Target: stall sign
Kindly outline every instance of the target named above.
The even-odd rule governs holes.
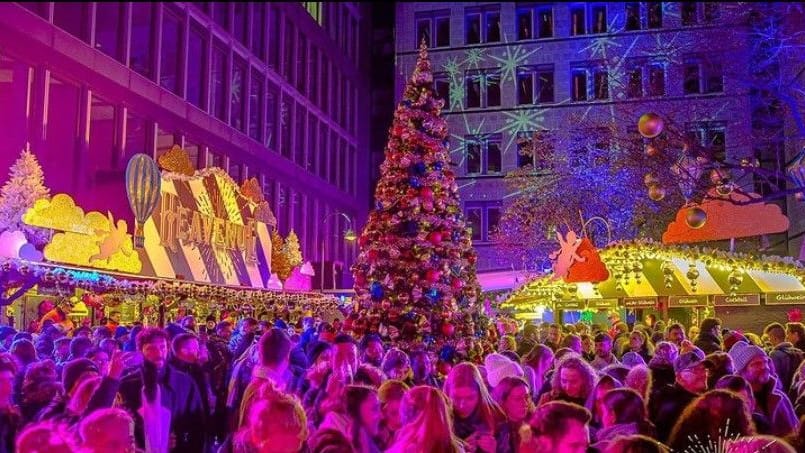
[[[805,292],[781,292],[777,293],[770,293],[766,294],[765,299],[765,305],[778,305],[801,304],[805,304]]]
[[[702,307],[707,306],[708,300],[708,296],[704,295],[697,295],[695,296],[669,296],[669,307],[673,307],[677,308],[682,307]]]
[[[713,306],[760,306],[760,296],[757,294],[737,294],[735,295],[717,295],[713,296]]]
[[[658,301],[657,297],[634,297],[630,298],[623,298],[623,304],[624,308],[633,309],[656,308]]]
[[[588,309],[598,309],[600,310],[605,309],[613,309],[617,308],[618,303],[618,299],[612,298],[607,298],[605,299],[592,299],[588,300]]]
[[[583,301],[579,300],[563,300],[555,303],[555,310],[580,310],[584,309],[584,305]]]

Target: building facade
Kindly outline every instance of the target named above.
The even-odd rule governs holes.
[[[749,86],[752,40],[750,34],[734,28],[726,39],[725,28],[735,27],[734,11],[717,2],[608,2],[398,3],[396,14],[396,93],[398,99],[416,60],[418,45],[424,40],[428,46],[435,73],[435,87],[445,102],[444,114],[448,122],[452,160],[456,167],[464,210],[479,254],[479,271],[517,270],[520,265],[496,252],[493,234],[511,194],[503,177],[516,168],[533,163],[518,151],[518,138],[535,136],[562,136],[576,118],[594,119],[604,128],[613,126],[636,133],[637,116],[625,118],[616,113],[625,106],[634,111],[655,112],[685,126],[687,133],[720,156],[734,159],[757,158],[764,167],[779,168],[784,164],[783,148],[758,147],[753,141],[754,92]],[[775,253],[788,253],[785,234],[772,238]],[[765,187],[755,187],[761,194]]]
[[[46,185],[55,193],[70,193],[84,210],[111,210],[116,218],[131,218],[123,182],[128,157],[143,152],[156,158],[176,144],[186,149],[197,168],[213,166],[224,168],[237,182],[256,176],[276,216],[280,233],[297,232],[306,261],[350,261],[356,250],[342,238],[346,228],[359,228],[365,219],[368,203],[369,117],[366,98],[368,55],[368,8],[353,2],[220,3],[142,2],[98,3],[33,2],[0,4],[0,169],[9,167],[27,143],[43,165]]]

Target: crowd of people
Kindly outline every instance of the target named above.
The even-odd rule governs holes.
[[[633,452],[702,451],[715,445],[727,452],[805,452],[805,328],[802,323],[768,324],[761,336],[724,328],[718,318],[708,318],[690,329],[649,318],[630,327],[615,316],[608,325],[527,323],[514,334],[493,327],[485,337],[458,338],[455,346],[433,351],[422,346],[399,349],[372,332],[356,337],[338,322],[328,323],[307,316],[297,322],[207,318],[202,326],[190,315],[164,327],[120,326],[117,312],[99,326],[68,331],[54,319],[44,320],[34,333],[0,326],[0,452],[149,452],[396,453]]]

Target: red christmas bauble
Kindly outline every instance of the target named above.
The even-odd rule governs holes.
[[[367,260],[370,262],[376,262],[379,257],[379,253],[378,251],[374,249],[370,249],[367,253]]]
[[[443,323],[441,327],[441,331],[444,336],[452,336],[455,332],[455,327],[453,324],[449,323]]]
[[[361,235],[359,238],[358,242],[360,247],[366,247],[369,243],[369,237],[366,235]]]
[[[451,282],[451,287],[455,290],[460,290],[463,286],[463,282],[459,279],[457,278],[453,278]]]
[[[441,275],[442,274],[438,271],[433,269],[431,269],[426,272],[426,280],[431,283],[434,283],[438,281]]]
[[[420,197],[425,200],[432,201],[433,199],[433,190],[429,187],[423,187],[420,191]]]
[[[441,243],[442,239],[442,234],[439,232],[432,232],[428,235],[428,239],[433,245],[437,245]]]

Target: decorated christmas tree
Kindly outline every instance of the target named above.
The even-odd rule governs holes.
[[[301,264],[303,260],[299,241],[297,236],[292,229],[285,239],[284,249],[286,258],[291,269],[293,269]]]
[[[475,272],[476,256],[472,247],[470,231],[464,222],[454,173],[449,162],[447,122],[441,117],[442,101],[434,97],[433,78],[426,48],[423,43],[413,74],[395,113],[375,194],[376,204],[359,239],[360,253],[352,269],[356,294],[361,307],[360,325],[366,325],[368,331],[378,331],[397,343],[409,344],[421,341],[430,346],[438,347],[456,337],[475,333],[468,313],[473,312],[479,289]]]
[[[280,281],[285,282],[292,272],[292,267],[289,262],[284,240],[278,232],[274,230],[271,235],[272,250],[271,261],[271,271],[276,274]]]
[[[28,226],[22,222],[22,216],[38,199],[49,198],[49,190],[44,184],[44,177],[42,169],[34,154],[25,148],[17,160],[10,168],[9,179],[0,190],[0,232],[20,230],[24,233],[29,241],[37,245],[43,245],[47,239],[47,232],[39,228]]]

